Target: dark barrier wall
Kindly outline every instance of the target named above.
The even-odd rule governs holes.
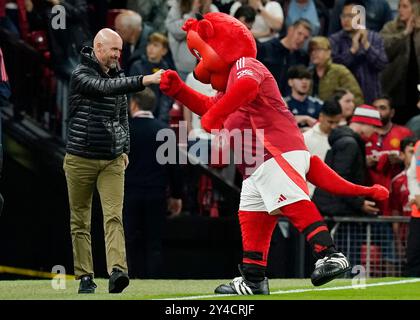
[[[32,145],[32,149],[6,135],[6,144],[4,175],[0,183],[0,189],[4,195],[5,201],[4,211],[0,219],[0,265],[12,266],[45,271],[50,271],[54,265],[63,265],[70,274],[72,270],[72,255],[69,225],[69,212],[64,174],[61,169],[59,161],[52,161],[53,152],[41,151]],[[186,216],[176,219],[168,220],[164,245],[164,257],[165,261],[164,278],[230,278],[238,275],[237,266],[241,258],[241,246],[239,225],[236,216],[216,218],[196,216]],[[295,230],[291,230],[291,237],[287,240],[283,238],[277,228],[274,235],[270,255],[269,276],[274,277],[296,277],[297,259],[296,248],[298,244]],[[93,252],[96,276],[106,278],[105,253],[101,210],[97,195],[94,200],[93,210],[92,233]],[[9,279],[17,276],[0,274],[0,279]]]

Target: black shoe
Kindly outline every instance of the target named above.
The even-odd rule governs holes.
[[[79,294],[90,293],[95,293],[95,289],[97,288],[97,285],[94,283],[93,278],[91,275],[85,275],[87,276],[82,276],[81,279],[78,292]]]
[[[231,282],[227,284],[223,284],[219,286],[215,289],[215,293],[220,294],[227,294],[248,295],[269,295],[269,286],[267,276],[262,281],[258,282],[253,282],[246,280],[244,274],[239,266],[239,270],[242,276],[234,278]]]
[[[320,286],[330,281],[343,274],[351,269],[350,264],[347,258],[341,253],[333,253],[323,258],[318,260],[315,265],[315,269],[312,274],[311,277],[312,284],[315,286]]]
[[[114,268],[109,279],[109,293],[120,293],[127,287],[129,283],[129,279],[128,274],[118,269]]]

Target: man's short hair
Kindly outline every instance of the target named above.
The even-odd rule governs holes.
[[[320,114],[321,112],[323,115],[330,116],[330,117],[340,115],[342,114],[342,110],[340,105],[337,100],[333,99],[328,99],[330,100],[326,100],[320,110]]]
[[[343,9],[345,6],[354,5],[365,6],[365,1],[361,0],[347,0],[344,2]]]
[[[167,49],[168,49],[168,39],[164,34],[157,32],[155,32],[151,34],[148,39],[148,43],[151,43],[156,42],[162,44],[163,47]]]
[[[255,9],[252,7],[248,5],[243,5],[237,9],[234,15],[235,18],[238,19],[241,17],[244,17],[246,23],[252,23],[255,21],[256,13]]]
[[[301,25],[305,28],[311,33],[312,33],[312,25],[310,21],[304,18],[299,18],[301,19],[296,20],[291,26],[295,28],[296,28]]]
[[[414,136],[408,136],[410,137],[405,137],[405,138],[401,140],[400,145],[400,151],[403,152],[404,152],[407,147],[410,146],[414,146],[416,144],[417,140]]]
[[[287,76],[288,74],[288,79],[312,79],[312,75],[310,71],[308,70],[306,66],[302,65],[297,65],[289,68],[288,71]]]
[[[155,108],[156,98],[156,96],[152,89],[146,87],[144,90],[134,93],[131,98],[131,101],[135,103],[139,110],[145,111],[149,111],[153,112]]]
[[[387,100],[389,104],[391,109],[394,109],[393,102],[391,97],[385,94],[384,94],[374,99],[374,102],[378,100]]]

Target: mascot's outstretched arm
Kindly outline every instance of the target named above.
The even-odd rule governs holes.
[[[389,191],[383,186],[376,184],[370,187],[354,184],[344,179],[334,171],[317,156],[311,156],[310,161],[310,168],[306,175],[307,180],[319,188],[332,194],[344,196],[366,196],[378,201],[387,199],[389,195]]]
[[[258,93],[259,87],[257,81],[248,77],[244,77],[234,83],[224,95],[208,110],[201,120],[201,124],[204,129],[209,132],[213,129],[222,129],[223,123],[230,114],[234,112],[240,107],[255,99]]]
[[[186,106],[192,111],[200,116],[204,115],[214,102],[212,98],[202,94],[194,90],[186,85],[175,71],[171,70],[166,70],[162,75],[160,84],[160,88],[162,92],[168,96],[173,98],[179,101]]]

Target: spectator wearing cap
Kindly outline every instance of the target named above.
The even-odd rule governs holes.
[[[368,138],[378,130],[376,129],[382,126],[379,112],[376,108],[366,105],[362,105],[356,108],[349,126],[336,127],[331,133],[328,139],[331,149],[326,153],[325,162],[329,166],[341,176],[349,181],[358,184],[365,185],[366,161],[364,140]],[[344,216],[366,214],[377,214],[379,210],[375,203],[363,197],[338,197],[330,194],[317,188],[314,193],[313,200],[323,215]]]
[[[360,0],[348,0],[343,8],[341,16],[341,23],[342,29],[329,37],[332,49],[332,57],[334,62],[346,66],[354,75],[361,87],[364,97],[366,103],[372,103],[375,98],[381,95],[381,85],[379,77],[379,73],[386,67],[388,60],[385,50],[383,39],[377,32],[367,29],[355,28],[353,21],[356,15],[355,6],[360,5]]]
[[[276,38],[266,42],[262,43],[257,42],[257,46],[258,50],[257,59],[263,63],[273,75],[283,96],[287,96],[292,92],[288,85],[286,69],[287,70],[292,66],[302,64],[307,66],[309,61],[308,54],[302,49],[309,38],[312,30],[310,22],[305,19],[300,19],[288,27],[286,36],[280,40]]]
[[[373,184],[380,184],[389,189],[391,186],[391,179],[403,170],[403,163],[399,156],[400,144],[402,139],[413,135],[413,133],[406,127],[395,124],[392,122],[395,112],[392,103],[391,98],[387,96],[381,96],[374,101],[373,106],[377,108],[380,114],[383,127],[373,134],[366,142],[366,150],[368,173],[367,178],[367,182]],[[388,216],[391,214],[388,200],[377,202],[382,214]]]
[[[331,47],[328,38],[324,37],[313,37],[309,44],[309,53],[311,62],[314,66],[313,75],[313,84],[312,95],[318,97],[324,101],[332,97],[335,89],[339,87],[346,89],[353,93],[355,97],[356,105],[361,105],[363,102],[363,94],[359,85],[353,74],[343,65],[334,63],[332,62],[331,53]]]
[[[292,66],[288,71],[288,83],[292,90],[292,94],[284,99],[295,118],[300,128],[303,129],[311,127],[316,123],[319,116],[319,112],[324,102],[319,99],[311,96],[309,94],[311,87],[312,76],[310,71],[303,65],[296,66]]]

